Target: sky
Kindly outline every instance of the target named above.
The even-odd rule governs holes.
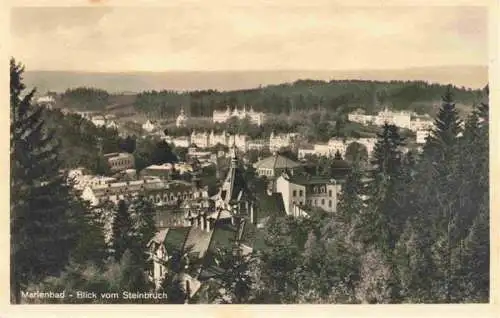
[[[179,6],[165,7],[20,7],[11,9],[11,41],[12,55],[25,64],[29,70],[54,70],[106,72],[192,70],[345,70],[368,69],[399,69],[412,67],[454,65],[488,65],[488,12],[486,7],[458,6],[452,7],[416,6],[354,7],[323,5],[310,6],[250,5]]]

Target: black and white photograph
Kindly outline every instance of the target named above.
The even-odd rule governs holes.
[[[490,303],[490,119],[490,7],[477,5],[345,5],[298,1],[216,2],[182,1],[156,5],[121,6],[98,0],[84,6],[15,6],[10,9],[10,304],[453,304]]]

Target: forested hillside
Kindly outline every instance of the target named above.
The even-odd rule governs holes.
[[[355,109],[359,107],[371,112],[378,110],[381,105],[396,109],[432,113],[439,107],[439,101],[446,86],[435,84],[429,84],[425,82],[406,82],[400,81],[382,82],[353,80],[349,81],[324,81],[300,80],[290,84],[274,85],[256,89],[221,92],[210,90],[181,93],[172,91],[151,91],[138,94],[135,103],[135,107],[137,111],[156,115],[160,117],[177,114],[183,105],[192,116],[211,116],[214,109],[225,110],[227,105],[234,106],[245,105],[253,106],[254,110],[277,114],[288,114],[295,111],[322,109],[329,111],[336,111],[340,108],[347,110]],[[472,105],[476,100],[480,91],[454,87],[452,91],[458,104]]]
[[[188,92],[170,91],[145,91],[135,95],[112,95],[100,89],[86,88],[79,88],[68,90],[60,96],[58,103],[61,107],[65,107],[82,110],[103,110],[108,106],[132,105],[137,112],[153,117],[165,118],[177,116],[182,106],[193,117],[211,117],[214,110],[225,110],[227,105],[231,107],[245,105],[251,106],[257,111],[276,114],[289,114],[293,112],[308,111],[318,109],[329,111],[344,112],[358,108],[362,108],[369,112],[374,112],[384,106],[399,110],[411,110],[420,113],[427,113],[434,114],[439,106],[439,101],[445,86],[438,84],[430,84],[420,81],[392,81],[388,82],[353,80],[320,81],[316,80],[299,80],[293,83],[274,85],[252,89],[220,92],[215,90],[193,91]],[[463,88],[453,87],[452,92],[456,99],[458,107],[465,105],[470,106],[476,102],[480,91]]]

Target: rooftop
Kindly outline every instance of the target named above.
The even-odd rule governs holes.
[[[259,161],[259,162],[255,163],[254,167],[257,169],[277,169],[294,168],[299,167],[302,165],[301,164],[290,159],[284,156],[277,154],[275,154]]]
[[[317,176],[313,176],[305,174],[301,174],[299,175],[287,175],[285,178],[290,182],[296,184],[303,185],[324,184],[335,184],[339,183],[339,181],[333,178],[329,177]]]

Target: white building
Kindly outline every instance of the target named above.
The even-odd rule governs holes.
[[[229,135],[224,130],[221,134],[217,134],[212,130],[209,136],[209,144],[212,146],[219,144],[223,145],[228,146],[229,142],[228,143]]]
[[[175,147],[184,148],[189,148],[190,146],[190,138],[185,136],[180,136],[182,137],[173,138],[171,139],[171,143],[173,143]]]
[[[206,132],[201,132],[197,133],[197,132],[193,130],[192,134],[191,132],[191,137],[190,142],[195,145],[199,148],[208,148],[210,147],[209,138],[209,134]]]
[[[289,133],[276,135],[272,131],[271,134],[269,138],[269,150],[272,151],[277,151],[281,148],[286,148],[294,146],[294,143],[296,138],[296,134]]]
[[[375,124],[382,127],[385,123],[394,125],[403,128],[410,129],[411,123],[411,113],[406,111],[398,112],[392,112],[386,108],[379,112],[375,118]]]
[[[241,111],[236,108],[232,111],[228,105],[226,111],[220,111],[214,110],[213,115],[213,123],[221,123],[225,122],[231,118],[235,117],[239,119],[249,118],[250,122],[256,125],[260,126],[264,123],[266,119],[266,115],[261,112],[255,112],[252,107],[248,112],[245,105]]]
[[[104,157],[106,158],[111,171],[113,172],[122,171],[129,169],[133,169],[135,166],[135,159],[133,154],[127,153],[108,153],[110,154],[105,154]]]
[[[252,140],[248,141],[247,145],[247,149],[250,150],[256,150],[260,151],[264,150],[269,149],[269,143],[268,141],[264,139],[259,139],[261,140]]]
[[[327,143],[323,144],[321,143],[317,143],[319,144],[314,144],[314,153],[318,156],[327,156],[325,157],[333,156],[333,154],[332,154],[328,144]]]
[[[165,181],[158,179],[152,179],[148,180],[142,180],[110,183],[102,185],[91,186],[87,186],[82,193],[82,199],[87,200],[93,207],[107,201],[118,203],[121,199],[126,201],[141,194],[155,204],[175,204],[179,200],[183,200],[201,197],[209,197],[205,189],[195,189],[191,183],[177,180],[173,181]]]
[[[157,130],[157,124],[156,122],[151,120],[147,120],[147,122],[142,125],[142,129],[148,132],[153,132],[156,128]]]
[[[336,212],[341,187],[336,180],[327,178],[307,176],[294,176],[284,173],[276,180],[276,189],[278,193],[281,193],[286,213],[293,216],[301,216],[305,207],[319,208],[332,213]]]
[[[113,120],[111,120],[115,117],[111,115],[101,115],[93,116],[91,117],[92,112],[77,112],[77,114],[84,118],[89,119],[90,117],[91,122],[97,127],[105,127],[111,129],[118,129],[118,124]]]
[[[56,102],[56,101],[54,98],[54,97],[48,95],[46,96],[42,96],[37,99],[36,102],[38,105],[43,106],[47,108],[52,109],[54,106]]]
[[[97,127],[102,127],[106,125],[106,118],[105,120],[104,116],[94,116],[93,118],[92,116],[91,122]]]
[[[416,133],[416,143],[419,144],[425,144],[428,136],[430,135],[430,130],[418,130]]]
[[[347,140],[339,138],[331,138],[328,142],[329,154],[334,155],[338,152],[340,152],[341,156],[345,158],[346,151],[349,145],[353,140],[351,139]]]
[[[411,124],[410,130],[416,132],[420,130],[428,130],[432,129],[434,125],[434,121],[432,119],[429,115],[424,115],[426,116],[416,116],[412,119]]]
[[[188,119],[184,112],[184,109],[182,108],[179,115],[176,120],[176,127],[186,127]]]
[[[106,123],[106,127],[110,129],[118,129],[118,124],[113,120],[110,121]]]
[[[385,108],[381,111],[375,116],[365,115],[362,110],[358,110],[352,113],[348,114],[348,119],[353,122],[357,122],[365,125],[368,124],[374,124],[378,126],[382,126],[386,123],[395,125],[401,128],[411,129],[411,113],[406,111],[396,112],[391,111]]]
[[[226,146],[231,147],[233,144],[239,150],[245,152],[247,151],[248,136],[239,134],[235,134],[237,135],[230,135],[228,141],[228,145]]]
[[[308,156],[316,155],[316,153],[313,145],[312,147],[308,148],[299,148],[298,151],[298,159],[303,159]]]
[[[375,116],[365,114],[364,110],[360,109],[357,110],[349,114],[348,115],[348,120],[352,122],[355,122],[360,123],[364,125],[372,124],[375,120]]]

